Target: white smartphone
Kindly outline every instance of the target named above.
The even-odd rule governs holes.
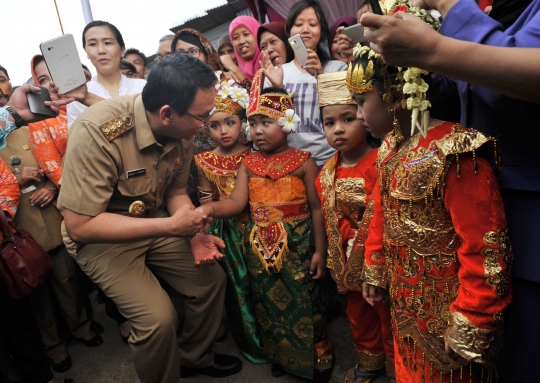
[[[291,46],[296,56],[299,60],[301,65],[304,66],[308,58],[308,53],[304,43],[299,34],[296,34],[288,39],[289,43]]]
[[[70,91],[85,83],[86,79],[83,71],[82,66],[73,36],[69,33],[64,35],[40,44],[40,48],[45,60],[48,69],[52,79],[59,88],[60,93],[65,93]]]
[[[341,33],[342,33],[346,35],[352,39],[352,44],[355,45],[358,43],[360,43],[364,42],[364,28],[365,27],[360,24],[356,24],[345,28]]]

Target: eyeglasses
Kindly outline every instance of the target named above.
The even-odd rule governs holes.
[[[184,50],[178,50],[175,52],[180,53],[186,53],[190,55],[191,56],[195,57],[199,57],[201,50],[197,48],[190,48],[190,49],[186,51]]]
[[[205,128],[207,124],[207,120],[214,112],[216,108],[215,106],[210,112],[208,115],[209,116],[205,119],[203,119],[199,117],[193,115],[188,112],[186,112],[186,114],[195,119],[201,122],[202,122],[202,124],[200,128],[197,130],[201,130]]]

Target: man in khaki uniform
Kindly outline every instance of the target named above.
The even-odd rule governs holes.
[[[225,245],[217,236],[199,235],[207,218],[195,210],[186,192],[187,181],[193,148],[193,136],[205,123],[213,108],[215,75],[207,65],[188,55],[179,54],[160,62],[149,76],[148,82],[141,95],[126,96],[103,101],[89,108],[76,120],[71,129],[64,161],[62,185],[58,202],[64,216],[67,235],[77,244],[76,259],[82,268],[116,304],[123,315],[130,320],[133,328],[130,343],[138,376],[143,383],[178,383],[181,357],[183,378],[201,373],[214,377],[228,376],[240,371],[242,364],[238,358],[213,353],[211,349],[217,338],[221,321],[226,280],[222,268],[213,266],[222,256],[217,250]],[[153,274],[158,274],[177,291],[186,296],[186,318],[179,346],[176,337],[177,315],[169,298]]]

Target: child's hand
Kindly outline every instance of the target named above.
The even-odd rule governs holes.
[[[362,293],[365,300],[372,306],[374,306],[374,302],[378,302],[387,303],[389,298],[387,292],[387,290],[377,286],[371,285],[363,281],[362,289]]]
[[[206,223],[210,223],[213,221],[212,216],[213,210],[210,205],[211,204],[204,204],[194,209],[194,211],[204,214],[202,215],[207,217],[206,219]]]
[[[314,279],[320,279],[324,277],[326,269],[326,257],[323,255],[319,253],[315,252],[313,256],[312,257],[310,270],[310,274],[313,280]]]

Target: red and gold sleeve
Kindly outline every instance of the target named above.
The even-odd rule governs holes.
[[[58,150],[55,144],[48,128],[44,122],[29,123],[29,135],[32,152],[40,167],[45,173],[48,179],[52,181],[56,187],[59,187],[62,175],[62,164],[63,156]]]
[[[17,181],[15,177],[5,162],[0,158],[0,207],[5,211],[9,213],[12,218],[15,216],[20,198],[21,194]]]
[[[482,158],[477,159],[477,171],[475,175],[474,158],[469,154],[459,156],[460,177],[458,174],[458,164],[455,160],[448,169],[445,196],[445,204],[451,215],[455,229],[462,242],[457,254],[460,267],[458,273],[460,283],[457,299],[450,306],[451,321],[446,333],[446,340],[452,349],[467,360],[484,364],[489,368],[494,366],[502,339],[502,313],[511,301],[510,270],[512,255],[506,227],[506,219],[498,184],[490,164]]]
[[[371,216],[370,208],[374,211],[369,225],[368,234],[365,244],[365,252],[363,278],[366,283],[386,289],[388,286],[388,275],[385,264],[385,257],[383,249],[384,223],[384,212],[381,202],[380,187],[377,182],[373,191],[372,198],[364,216]],[[356,240],[360,237],[357,236]]]

